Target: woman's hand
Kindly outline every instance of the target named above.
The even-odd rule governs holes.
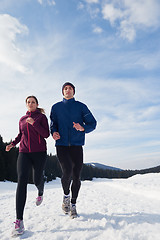
[[[30,117],[29,116],[26,120],[26,122],[32,125],[33,125],[34,121],[34,119]]]
[[[10,151],[10,150],[13,146],[14,145],[10,144],[6,146],[6,150],[7,152]]]

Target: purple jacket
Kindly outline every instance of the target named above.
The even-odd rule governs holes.
[[[19,151],[20,152],[28,153],[33,152],[41,152],[46,151],[46,142],[44,138],[48,138],[50,133],[49,134],[49,129],[47,117],[43,114],[37,109],[37,110],[33,112],[29,112],[27,111],[26,115],[21,118],[19,122],[19,133],[18,135],[12,143],[13,147],[14,146],[20,142]],[[34,119],[34,121],[33,125],[30,124],[26,122],[26,120],[29,116],[30,117]]]

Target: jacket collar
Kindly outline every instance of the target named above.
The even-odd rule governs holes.
[[[70,103],[75,101],[75,98],[72,98],[68,100],[64,98],[63,97],[63,102],[66,103]]]
[[[34,116],[40,113],[40,112],[37,108],[35,111],[31,112],[28,111],[27,110],[26,115],[30,116]]]

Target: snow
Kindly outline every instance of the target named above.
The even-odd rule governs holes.
[[[37,207],[35,204],[35,199],[37,196],[37,191],[34,185],[28,185],[28,192],[26,205],[24,215],[24,223],[26,231],[23,236],[16,237],[20,239],[39,240],[105,240],[160,240],[160,173],[152,173],[154,174],[136,175],[128,179],[95,179],[92,181],[83,181],[82,184],[77,203],[77,209],[80,216],[76,219],[72,219],[68,216],[63,214],[61,209],[62,197],[62,191],[60,179],[57,179],[51,182],[45,184],[45,191],[43,204]],[[13,223],[15,219],[15,199],[16,183],[4,182],[0,182],[0,209],[1,213],[0,218],[0,240],[6,240],[11,239],[11,232],[14,225]]]

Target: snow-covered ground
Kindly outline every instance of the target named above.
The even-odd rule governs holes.
[[[77,204],[77,209],[79,214],[79,218],[73,219],[66,215],[64,215],[61,209],[62,193],[60,178],[45,185],[45,192],[43,204],[38,207],[35,204],[35,199],[37,195],[37,191],[34,185],[28,185],[28,195],[24,215],[25,233],[18,239],[41,240],[127,240],[160,240],[160,173],[153,173],[155,174],[137,175],[127,179],[95,179],[92,181],[83,181]],[[16,184],[8,182],[0,182],[0,240],[6,240],[11,239],[11,232],[13,228],[13,222],[15,219],[15,196]]]

